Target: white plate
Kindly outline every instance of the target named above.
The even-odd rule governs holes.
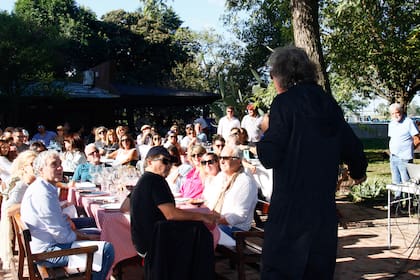
[[[81,193],[80,194],[81,196],[85,196],[88,197],[93,196],[91,197],[97,196],[101,196],[108,195],[109,193],[101,191],[91,191],[93,192]]]
[[[91,202],[106,203],[113,203],[117,200],[115,196],[102,196],[98,197],[93,197],[89,199]]]
[[[85,194],[95,192],[99,191],[98,190],[98,188],[94,187],[96,188],[79,188],[75,190],[81,194]]]
[[[76,182],[75,185],[76,189],[80,190],[83,189],[83,190],[85,189],[89,189],[96,188],[96,185],[90,182]]]
[[[114,161],[114,159],[103,157],[101,157],[100,160],[100,162],[105,163],[113,163]]]
[[[108,203],[110,204],[105,204],[100,206],[100,208],[102,208],[106,210],[115,211],[119,211],[121,206],[121,203]]]
[[[189,201],[190,200],[189,198],[185,198],[179,197],[180,198],[175,198],[175,202],[178,204],[185,203]]]

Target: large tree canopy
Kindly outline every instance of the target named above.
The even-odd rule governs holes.
[[[44,29],[26,22],[20,19],[4,13],[0,13],[0,33],[1,37],[0,44],[0,59],[1,63],[0,72],[0,93],[5,94],[11,94],[18,93],[21,85],[29,81],[37,80],[38,81],[51,81],[54,76],[55,66],[59,65],[63,66],[62,62],[56,54],[57,47],[61,44]]]
[[[336,88],[340,91],[343,87],[355,93],[359,93],[363,96],[375,95],[383,97],[391,103],[398,102],[407,106],[419,89],[420,41],[420,6],[418,0],[401,1],[397,0],[375,1],[353,0],[351,1],[326,1],[326,5],[323,11],[324,23],[324,43],[331,72],[335,74],[336,83],[342,84]]]
[[[77,69],[84,69],[95,66],[98,61],[104,61],[106,54],[106,43],[98,32],[99,24],[93,12],[77,6],[75,0],[41,0],[37,1],[27,0],[17,0],[15,4],[14,13],[16,16],[41,28],[48,28],[50,35],[54,33],[58,40],[62,40],[62,45],[56,50],[60,52],[66,66],[61,72],[57,72],[57,75],[64,76],[65,73]]]
[[[132,84],[142,84],[170,86],[174,77],[173,69],[179,66],[191,62],[199,46],[193,39],[188,29],[180,27],[182,23],[178,15],[161,1],[149,0],[135,12],[130,13],[120,10],[110,12],[98,20],[93,12],[83,7],[79,7],[74,0],[18,0],[11,15],[4,14],[4,22],[1,35],[3,46],[3,51],[0,56],[6,55],[14,47],[14,53],[29,53],[29,49],[35,49],[27,57],[24,66],[14,67],[21,62],[19,60],[2,59],[3,67],[10,70],[4,77],[9,77],[13,74],[13,79],[8,79],[1,84],[2,91],[11,92],[11,84],[15,85],[23,82],[40,81],[34,74],[21,73],[25,69],[37,69],[38,77],[43,70],[41,66],[47,65],[50,80],[59,79],[76,78],[85,70],[95,66],[105,61],[114,61],[116,66],[116,79]],[[43,44],[42,38],[52,40],[47,44]],[[33,39],[36,32],[39,39]],[[18,67],[22,70],[10,71]],[[37,56],[33,56],[36,49]]]
[[[291,11],[289,7],[289,1],[267,0],[226,0],[226,11],[223,17],[225,25],[229,26],[232,31],[240,41],[244,43],[244,51],[237,56],[237,60],[241,80],[243,80],[240,84],[244,91],[253,83],[255,83],[255,79],[250,70],[263,70],[268,57],[270,54],[270,48],[291,44],[293,40],[293,36],[291,20]]]
[[[418,0],[400,1],[395,0],[375,1],[358,0],[342,1],[326,0],[322,1],[310,0],[301,1],[295,0],[228,0],[227,24],[233,24],[237,36],[246,43],[247,57],[259,57],[255,62],[262,66],[265,61],[259,53],[267,55],[266,46],[275,43],[272,47],[288,44],[285,40],[275,41],[276,36],[287,38],[285,30],[290,30],[292,18],[295,45],[305,48],[314,61],[319,61],[320,68],[329,75],[332,85],[332,91],[342,106],[354,111],[363,106],[363,101],[376,95],[386,98],[390,102],[398,101],[406,106],[419,90],[418,76],[419,72],[419,26],[420,6]],[[324,55],[327,64],[323,67],[321,47]],[[317,34],[317,21],[319,21],[322,32]],[[262,22],[271,27],[263,29],[259,27]],[[248,13],[247,17],[239,17],[241,11]],[[249,63],[244,65],[259,65]]]

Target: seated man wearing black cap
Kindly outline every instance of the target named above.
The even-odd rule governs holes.
[[[172,194],[169,186],[165,179],[169,173],[172,164],[170,155],[164,147],[160,146],[155,146],[150,149],[146,156],[145,163],[145,170],[131,194],[130,203],[131,229],[132,240],[138,253],[143,257],[150,250],[153,239],[153,232],[154,226],[158,221],[171,220],[183,221],[187,220],[194,221],[201,221],[210,224],[214,224],[219,218],[217,214],[206,214],[179,209],[175,207],[175,200]]]

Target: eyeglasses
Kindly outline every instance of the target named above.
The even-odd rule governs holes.
[[[208,161],[205,160],[201,161],[201,165],[204,166],[208,165],[207,164],[211,165],[217,162],[215,159],[210,159],[212,160],[206,160]]]
[[[156,137],[154,138],[152,139],[154,140],[160,140],[161,138]]]
[[[166,165],[171,164],[171,160],[167,158],[157,158],[151,161],[162,161],[162,164]]]
[[[125,139],[121,139],[121,142],[128,142],[130,140],[127,138],[123,138]]]
[[[235,160],[241,159],[239,157],[229,156],[220,156],[219,158],[222,160],[232,160],[230,159],[234,160],[237,159]]]
[[[203,155],[203,153],[199,153],[195,154],[191,154],[191,156],[192,158],[197,157],[202,157]]]
[[[99,151],[97,150],[93,151],[92,152],[87,154],[89,156],[91,156],[96,153],[99,153]]]

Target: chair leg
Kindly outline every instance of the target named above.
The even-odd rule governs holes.
[[[239,261],[237,265],[238,279],[239,280],[244,280],[246,279],[245,272],[245,265],[243,261]]]
[[[24,253],[23,251],[19,251],[18,258],[18,278],[19,280],[23,280],[24,279],[23,275],[25,259]]]

